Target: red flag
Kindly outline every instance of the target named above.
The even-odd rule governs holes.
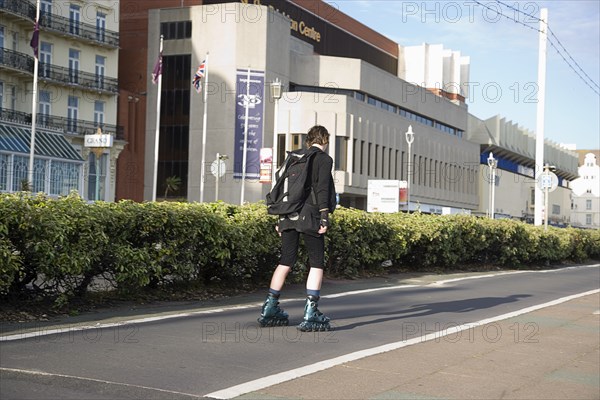
[[[155,64],[152,75],[152,80],[153,84],[157,84],[159,76],[162,74],[162,51],[161,51]]]
[[[34,31],[30,42],[30,46],[32,47],[34,54],[35,58],[38,58],[39,42],[39,21],[36,21],[35,25],[34,26]]]

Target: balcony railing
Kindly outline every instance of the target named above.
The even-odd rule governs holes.
[[[33,75],[34,65],[34,58],[25,54],[8,49],[4,48],[5,49],[0,49],[0,65],[15,70]]]
[[[45,63],[40,63],[38,73],[40,80],[67,86],[78,86],[85,89],[113,93],[118,93],[118,80],[115,78],[111,78],[77,70],[72,70],[67,68]]]
[[[63,35],[67,35],[86,40],[93,43],[116,48],[119,46],[119,33],[117,32],[99,28],[94,25],[85,23],[72,21],[68,18],[59,15],[49,14],[43,14],[40,18],[40,27]]]
[[[55,116],[38,113],[36,120],[36,127],[38,127],[72,136],[81,136],[89,134],[95,134],[99,126],[104,134],[111,134],[118,140],[124,140],[124,129],[122,126],[107,124],[98,124],[96,122]],[[0,121],[4,121],[31,126],[32,118],[30,113],[28,113],[0,108]]]
[[[18,16],[34,21],[36,13],[36,6],[27,1],[21,0],[0,0],[0,10],[5,11]]]
[[[118,48],[119,44],[119,33],[117,32],[99,28],[92,24],[71,21],[70,19],[59,15],[42,13],[40,17],[40,28],[57,33],[70,36],[81,39],[104,46]],[[0,0],[0,11],[4,11],[27,19],[33,22],[35,21],[36,9],[35,5],[26,0]]]

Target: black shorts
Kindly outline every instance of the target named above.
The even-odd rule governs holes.
[[[282,242],[280,264],[286,266],[293,267],[297,261],[299,241],[301,233],[300,233],[293,229],[283,231],[281,235]],[[302,234],[309,259],[309,264],[311,268],[317,268],[322,269],[324,266],[324,235],[320,235],[317,237],[306,234]]]

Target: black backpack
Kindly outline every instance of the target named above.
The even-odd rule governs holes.
[[[276,182],[273,188],[266,196],[267,213],[274,215],[286,215],[297,212],[301,210],[310,193],[311,189],[309,173],[312,158],[318,152],[305,150],[301,151],[288,152],[288,156],[281,167],[275,174]]]

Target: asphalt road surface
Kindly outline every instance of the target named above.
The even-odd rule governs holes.
[[[178,314],[130,317],[117,323],[100,322],[88,330],[66,325],[54,331],[42,327],[31,333],[2,331],[0,339],[0,399],[181,399],[200,398],[241,384],[367,349],[411,339],[488,319],[569,296],[600,288],[600,265],[574,267],[545,271],[521,271],[451,277],[439,276],[358,290],[337,286],[338,293],[322,297],[319,308],[333,319],[334,332],[301,333],[294,328],[301,320],[304,301],[301,297],[286,300],[284,291],[281,305],[290,315],[290,327],[260,328],[256,322],[260,307],[258,302],[198,310],[191,309]],[[523,335],[536,335],[534,326],[515,327]],[[499,334],[516,334],[490,330],[484,331],[491,341]],[[322,292],[327,294],[329,287],[325,285]]]

